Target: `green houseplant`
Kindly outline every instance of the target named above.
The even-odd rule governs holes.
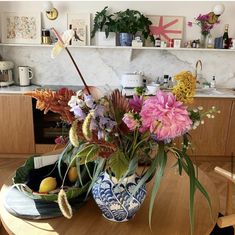
[[[96,44],[99,45],[106,45],[115,46],[116,44],[116,34],[114,31],[114,21],[113,16],[112,14],[108,14],[108,6],[105,6],[100,12],[96,12],[94,19],[93,28],[92,32],[91,33],[91,38],[95,37],[96,34]]]
[[[131,46],[131,42],[133,38],[133,36],[140,32],[142,37],[143,36],[146,40],[150,35],[150,31],[149,27],[152,23],[148,18],[138,11],[137,10],[133,10],[127,9],[127,10],[114,13],[115,17],[115,24],[114,28],[115,32],[119,33],[120,37],[120,44],[123,46]]]

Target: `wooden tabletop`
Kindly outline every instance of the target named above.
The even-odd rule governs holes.
[[[190,235],[189,208],[189,181],[186,175],[179,176],[175,169],[170,167],[174,163],[170,160],[163,176],[156,200],[152,220],[152,233],[148,225],[148,210],[150,195],[148,192],[146,199],[134,218],[127,222],[120,223],[107,221],[103,216],[92,198],[83,207],[78,210],[70,220],[60,217],[55,219],[39,220],[25,220],[15,217],[7,212],[3,205],[3,198],[9,181],[2,187],[0,195],[0,213],[2,222],[9,234],[26,235],[30,234],[51,235],[57,234],[64,235],[72,235],[76,234],[83,235],[108,235],[112,234],[117,235],[149,235]],[[208,235],[213,228],[216,222],[219,209],[219,198],[215,187],[211,180],[199,168],[199,179],[209,194],[212,202],[212,220],[207,202],[200,192],[196,192],[195,203],[195,235]],[[147,188],[151,188],[151,183],[149,183]]]

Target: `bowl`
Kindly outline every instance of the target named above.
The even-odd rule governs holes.
[[[150,94],[156,94],[156,93],[160,88],[160,84],[149,84],[148,83],[147,88]]]
[[[17,169],[15,174],[13,178],[12,177],[13,183],[17,188],[17,189],[23,193],[27,196],[33,199],[37,199],[54,202],[58,199],[59,188],[49,193],[40,193],[34,190],[27,185],[28,184],[30,172],[31,172],[36,169],[34,169],[34,158],[39,156],[33,156],[26,160],[25,164]],[[69,200],[79,196],[79,195],[84,194],[87,192],[91,182],[91,180],[86,169],[83,169],[86,171],[81,170],[82,186],[79,180],[72,185],[66,186],[64,189],[66,193],[67,199]],[[94,168],[94,163],[93,163],[88,166],[89,167],[89,171],[92,172]]]

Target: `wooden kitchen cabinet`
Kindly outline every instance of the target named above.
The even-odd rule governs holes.
[[[215,118],[213,119],[204,118],[205,124],[199,126],[196,130],[192,130],[190,133],[192,137],[192,141],[194,149],[194,152],[189,151],[189,155],[204,156],[224,156],[228,154],[228,146],[232,145],[234,150],[233,141],[231,141],[227,144],[228,133],[235,138],[235,131],[232,132],[229,126],[230,122],[230,114],[233,102],[231,99],[221,98],[196,98],[193,107],[202,106],[206,110],[214,106],[222,112],[219,114],[215,114]],[[235,125],[233,121],[233,130],[235,130]],[[233,117],[235,117],[235,111],[233,106],[233,110],[234,114]]]
[[[14,95],[11,94],[7,95],[0,95],[0,154],[11,153],[16,153],[20,154],[25,153],[35,153],[34,131],[33,124],[32,101],[31,97],[29,97],[22,95]]]
[[[231,110],[230,117],[228,133],[226,148],[226,155],[229,156],[234,156],[235,154],[235,101],[233,101]]]

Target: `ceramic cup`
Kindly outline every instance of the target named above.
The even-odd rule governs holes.
[[[146,86],[148,87],[147,88],[150,94],[156,94],[156,92],[160,89],[160,85],[158,84],[150,84]]]
[[[19,66],[18,69],[19,80],[20,86],[28,86],[30,85],[30,81],[33,77],[33,75],[32,68],[31,68],[27,66]]]

